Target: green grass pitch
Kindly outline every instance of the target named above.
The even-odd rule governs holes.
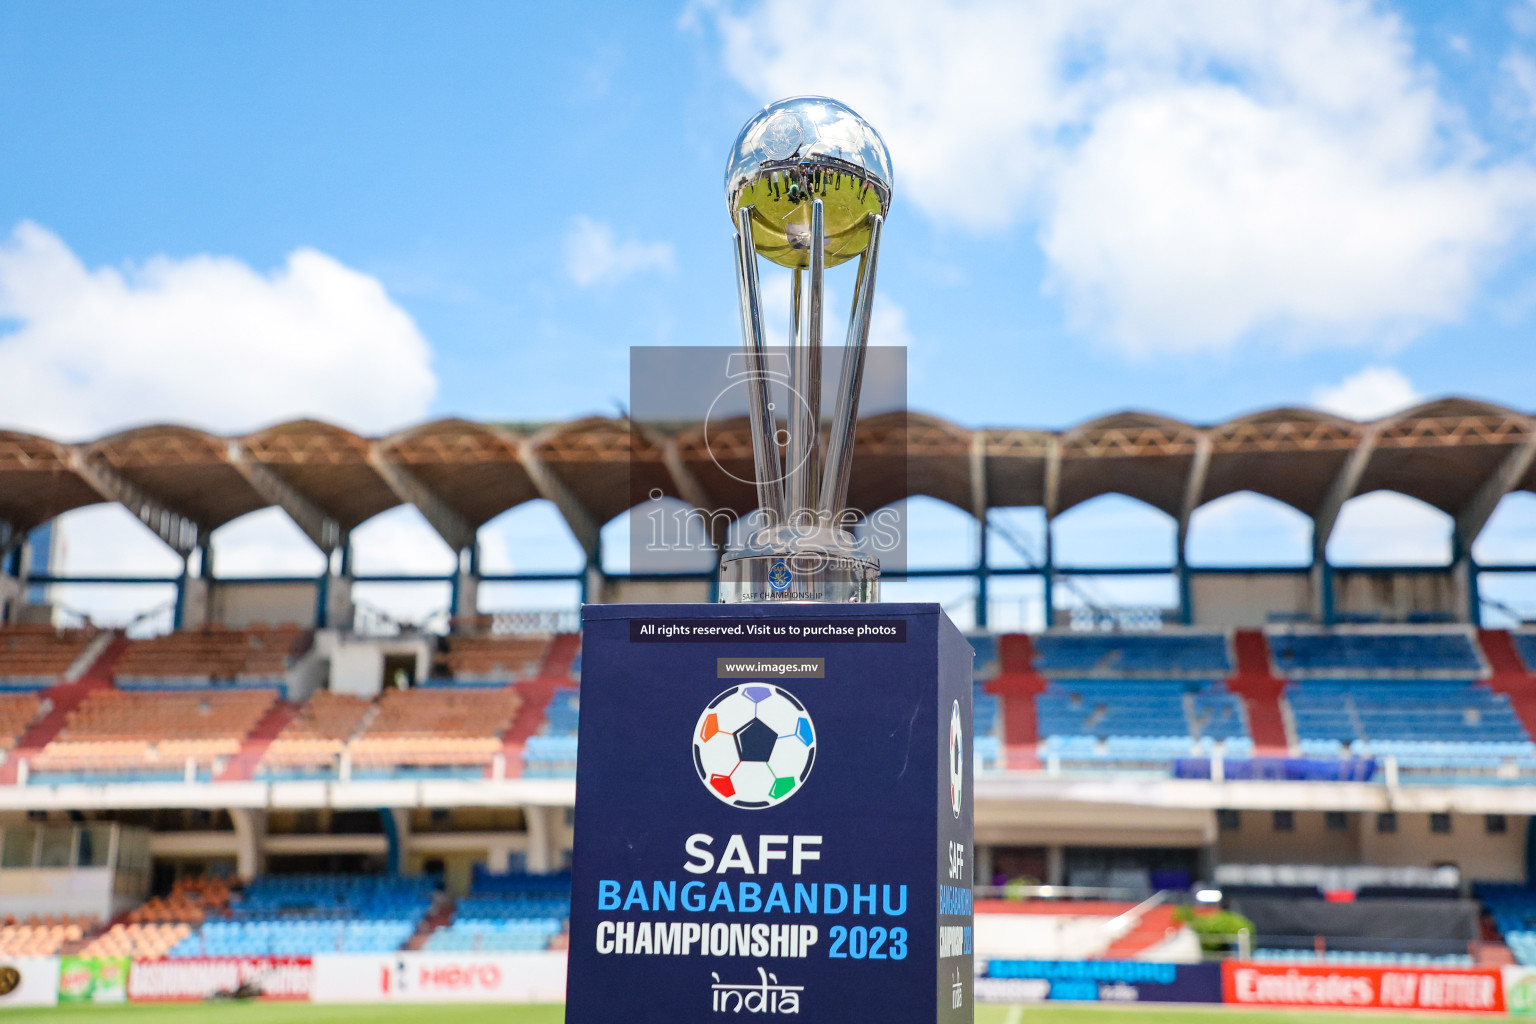
[[[563,1006],[473,1006],[469,1005],[405,1006],[316,1006],[305,1004],[257,1003],[246,1004],[204,1003],[124,1006],[95,1006],[8,1010],[3,1015],[4,1024],[162,1024],[409,1024],[433,1024],[442,1020],[455,1024],[562,1024]],[[1058,1006],[1005,1007],[988,1005],[978,1008],[976,1024],[1178,1024],[1205,1019],[1210,1024],[1400,1024],[1485,1020],[1489,1017],[1422,1015],[1402,1017],[1375,1014],[1334,1014],[1315,1011],[1259,1012],[1216,1007]]]

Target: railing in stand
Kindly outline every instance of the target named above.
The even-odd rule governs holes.
[[[522,609],[489,613],[490,623],[489,632],[493,635],[546,635],[578,632],[581,626],[579,609]]]

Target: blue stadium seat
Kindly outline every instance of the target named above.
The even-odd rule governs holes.
[[[1484,667],[1467,632],[1387,631],[1339,631],[1296,633],[1285,631],[1272,631],[1268,639],[1278,674],[1287,678],[1336,677],[1463,678],[1481,675]]]
[[[572,687],[561,687],[556,690],[547,706],[541,732],[529,738],[524,747],[524,776],[531,778],[574,778],[579,717],[579,689]]]
[[[458,904],[452,921],[432,934],[423,948],[430,951],[447,952],[505,952],[536,951],[548,948],[551,940],[565,930],[570,911],[570,876],[566,875],[491,874],[477,864],[470,894]]]
[[[1210,633],[1135,634],[1047,633],[1035,638],[1035,668],[1048,676],[1098,677],[1103,678],[1147,676],[1189,678],[1210,678],[1231,673],[1232,663],[1225,635]]]
[[[973,679],[979,683],[988,681],[996,677],[1000,671],[1000,662],[997,639],[993,634],[976,634],[967,637],[974,651],[973,672]]]
[[[168,953],[171,958],[259,956],[305,956],[323,952],[389,952],[400,949],[416,932],[432,904],[432,880],[422,877],[351,875],[298,875],[258,877],[220,916],[212,917]]]
[[[1159,679],[1119,680],[1079,679],[1054,681],[1036,699],[1037,722],[1044,753],[1076,762],[1148,762],[1164,764],[1200,752],[1209,753],[1221,742],[1226,757],[1250,757],[1252,745],[1243,704],[1220,683]]]

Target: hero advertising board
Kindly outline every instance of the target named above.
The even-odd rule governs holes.
[[[899,1024],[957,1024],[973,1020],[971,646],[936,604],[800,605],[599,605],[585,607],[567,1017],[570,1024],[670,1024],[782,1017],[833,1024],[866,1019]]]

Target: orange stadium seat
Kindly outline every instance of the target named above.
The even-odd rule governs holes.
[[[310,698],[266,750],[263,761],[266,766],[296,768],[330,766],[342,752],[361,724],[372,706],[370,702],[361,698],[319,691]]]
[[[509,683],[535,675],[550,645],[550,638],[521,636],[466,636],[456,635],[445,638],[445,647],[434,666],[434,676],[473,682],[499,681]]]
[[[502,748],[502,737],[522,706],[522,698],[512,689],[482,689],[465,692],[439,688],[387,691],[362,734],[349,744],[353,765],[487,765]]]
[[[18,624],[0,627],[0,686],[12,687],[42,688],[57,684],[63,675],[84,652],[96,632],[82,629],[56,629],[49,625]]]
[[[153,898],[127,915],[126,923],[138,925],[163,924],[200,924],[210,911],[220,910],[227,906],[231,897],[231,885],[223,879],[188,878],[177,881],[167,896]]]
[[[214,682],[281,682],[293,657],[302,650],[308,632],[300,626],[288,625],[235,629],[212,625],[195,630],[177,632],[131,643],[113,669],[120,685],[198,686]]]
[[[84,957],[126,957],[139,960],[151,960],[160,959],[179,942],[192,933],[194,925],[187,923],[165,924],[119,924],[112,926],[108,931],[88,941],[77,954]]]
[[[94,920],[86,917],[34,918],[21,921],[7,919],[0,927],[0,956],[49,956],[58,954],[66,943],[76,942],[95,927]]]
[[[0,751],[4,751],[14,749],[22,736],[37,716],[41,708],[42,701],[34,694],[0,694]]]
[[[93,690],[68,716],[64,727],[31,764],[39,771],[104,770],[179,766],[189,759],[203,765],[239,752],[242,742],[278,699],[277,691],[270,689],[212,690],[144,693],[112,689]]]

